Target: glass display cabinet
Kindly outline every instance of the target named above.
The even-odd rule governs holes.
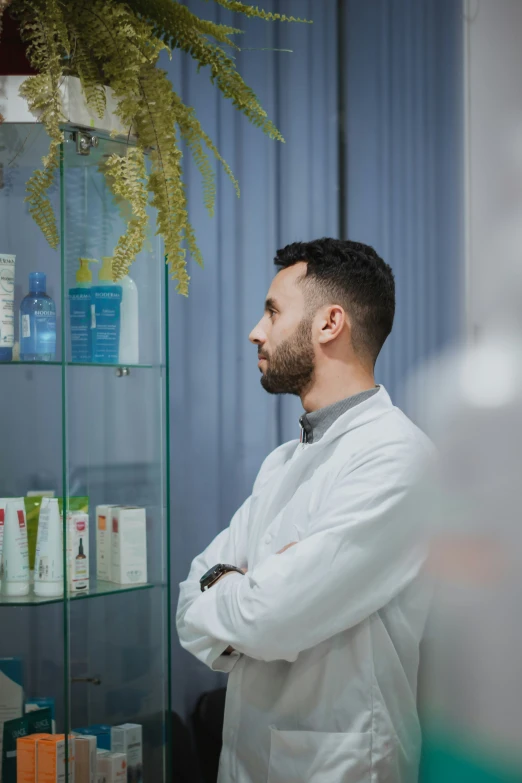
[[[151,210],[151,231],[126,280],[116,284],[101,272],[125,227],[125,208],[115,202],[100,166],[110,154],[124,155],[130,140],[110,134],[112,120],[95,129],[93,120],[82,115],[76,124],[69,101],[58,173],[49,193],[61,241],[53,251],[34,221],[25,202],[27,181],[47,153],[49,140],[42,125],[18,102],[16,85],[5,85],[1,94],[15,97],[0,106],[5,121],[0,126],[0,306],[2,310],[0,352],[0,518],[3,529],[3,570],[0,597],[0,739],[3,743],[2,783],[15,783],[20,764],[57,764],[56,781],[158,783],[169,780],[170,653],[169,550],[167,285],[161,238],[157,237]],[[11,356],[8,332],[14,314],[14,339]],[[80,266],[93,274],[77,274]],[[133,344],[123,346],[124,336]]]

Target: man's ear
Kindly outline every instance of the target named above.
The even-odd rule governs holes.
[[[350,325],[345,310],[339,305],[331,305],[323,309],[319,323],[319,335],[318,339],[320,343],[325,344],[335,339],[339,336],[347,325],[350,330]]]

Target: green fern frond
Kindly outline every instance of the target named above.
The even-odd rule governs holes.
[[[106,109],[106,95],[104,86],[100,80],[100,72],[96,62],[87,48],[83,39],[78,35],[76,42],[75,56],[73,62],[75,71],[80,79],[85,98],[87,104],[96,114],[102,120]]]
[[[240,13],[251,18],[259,18],[268,21],[311,23],[307,20],[303,19],[265,11],[255,6],[234,0],[213,0],[219,5],[234,13]]]
[[[29,39],[28,54],[32,63],[40,73],[25,80],[21,86],[20,93],[27,100],[30,110],[39,114],[42,122],[50,138],[49,152],[42,160],[43,168],[33,173],[27,184],[26,190],[30,213],[48,241],[51,247],[56,248],[59,243],[59,235],[53,210],[47,193],[54,180],[59,164],[59,150],[63,137],[61,126],[63,119],[60,89],[60,81],[63,75],[62,54],[69,51],[67,31],[60,6],[56,0],[49,0],[45,4],[36,0],[19,15],[22,37]],[[12,9],[16,15],[16,4]]]
[[[128,5],[142,18],[152,25],[154,35],[164,41],[171,49],[180,48],[180,39],[185,38],[191,34],[209,37],[220,43],[238,49],[237,45],[229,38],[234,35],[243,34],[243,30],[202,19],[178,2],[170,0],[128,0]]]
[[[119,281],[128,273],[130,267],[137,255],[142,249],[146,238],[148,219],[147,211],[148,193],[145,185],[146,177],[146,169],[144,155],[142,149],[130,147],[125,156],[114,154],[100,165],[110,189],[118,200],[122,200],[130,206],[131,216],[127,223],[126,232],[119,238],[114,251],[112,265],[114,281]]]
[[[43,159],[43,168],[32,175],[27,186],[27,199],[31,213],[54,248],[58,243],[58,233],[48,192],[59,164],[63,120],[60,85],[65,74],[79,76],[88,105],[101,118],[105,112],[105,87],[110,87],[116,99],[116,113],[122,124],[136,135],[137,147],[124,156],[111,156],[103,165],[105,176],[127,228],[114,249],[113,268],[118,279],[124,276],[146,240],[147,224],[147,191],[157,212],[158,233],[163,235],[171,273],[178,283],[178,291],[186,296],[188,290],[187,251],[199,265],[203,262],[188,215],[178,136],[186,142],[203,179],[203,197],[206,208],[213,213],[216,194],[215,168],[210,153],[222,165],[239,195],[239,186],[229,167],[210,138],[202,129],[193,108],[186,106],[174,91],[165,71],[158,68],[158,58],[163,50],[170,56],[172,48],[180,49],[196,60],[199,69],[207,69],[211,80],[226,98],[254,124],[274,139],[283,141],[281,134],[268,118],[253,90],[244,82],[228,49],[239,49],[232,39],[241,30],[200,18],[177,0],[81,0],[11,0],[11,11],[20,23],[21,34],[28,44],[28,56],[38,75],[27,79],[20,88],[32,111],[38,112],[50,138],[49,153]],[[299,21],[234,0],[214,0],[224,8],[248,16],[277,21]],[[149,152],[150,169],[147,176],[143,154]]]

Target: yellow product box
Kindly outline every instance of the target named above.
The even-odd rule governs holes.
[[[37,746],[38,740],[52,736],[48,734],[32,734],[17,739],[17,783],[36,783],[36,774]]]
[[[37,772],[36,779],[36,783],[65,783],[66,777],[66,739],[64,734],[59,735],[52,735],[39,739],[37,744],[36,759],[36,766]],[[75,741],[72,736],[68,740],[68,779],[69,783],[75,783],[74,778],[74,755]]]

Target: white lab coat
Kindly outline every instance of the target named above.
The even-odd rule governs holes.
[[[425,555],[422,540],[410,515],[400,513],[401,503],[431,452],[431,443],[392,403],[383,386],[377,394],[342,415],[316,444],[302,445],[295,441],[277,448],[263,463],[251,496],[237,512],[231,523],[193,563],[187,580],[181,586],[177,623],[181,645],[213,669],[229,672],[219,783],[413,783],[417,780],[420,734],[416,710],[416,684],[420,641],[426,617],[428,600],[416,581]],[[248,568],[248,575],[230,574],[206,592],[201,594],[198,580],[204,572],[220,561]],[[299,543],[280,556],[275,553],[293,540]],[[237,651],[229,657],[222,654],[230,644]]]

